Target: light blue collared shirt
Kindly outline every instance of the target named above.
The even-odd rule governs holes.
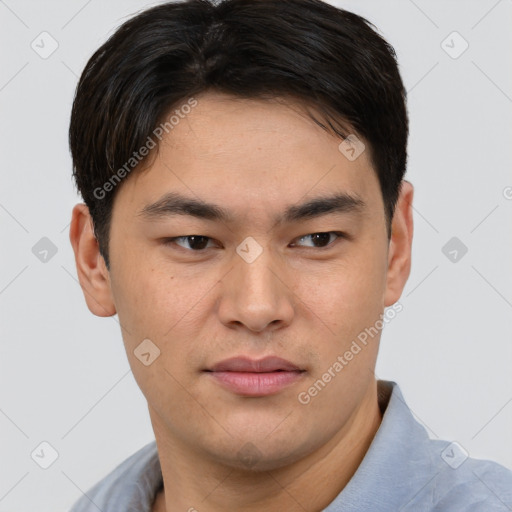
[[[464,449],[455,443],[430,439],[424,427],[416,421],[407,405],[397,384],[393,382],[378,381],[379,405],[384,412],[382,422],[364,458],[350,481],[323,512],[512,512],[512,471],[494,462],[468,458]],[[162,484],[162,475],[156,445],[153,441],[131,456],[78,500],[70,512],[150,512],[155,497]]]

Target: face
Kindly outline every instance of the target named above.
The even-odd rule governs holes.
[[[210,93],[197,97],[197,104],[164,138],[148,168],[128,177],[117,192],[113,209],[109,248],[111,267],[105,282],[105,294],[97,297],[111,313],[117,311],[131,369],[148,402],[153,428],[178,449],[187,449],[237,468],[246,463],[246,457],[257,457],[262,468],[276,468],[315,451],[344,429],[364,401],[373,380],[380,333],[353,347],[361,332],[377,323],[384,309],[397,301],[409,271],[391,269],[393,249],[389,244],[379,183],[366,151],[352,162],[337,148],[340,142],[309,119],[297,105],[255,100],[244,100]]]

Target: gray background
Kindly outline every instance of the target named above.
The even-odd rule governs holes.
[[[95,49],[131,14],[150,5],[140,1],[27,1],[0,0],[0,109],[1,172],[0,207],[2,246],[0,273],[1,340],[0,363],[0,512],[66,510],[79,496],[117,464],[153,438],[145,402],[129,370],[116,318],[97,318],[87,310],[77,278],[67,232],[72,206],[79,201],[72,184],[67,134],[71,104],[78,76]],[[398,381],[411,408],[432,437],[458,441],[473,457],[494,459],[512,469],[512,186],[511,157],[512,79],[511,73],[512,7],[511,0],[449,1],[403,0],[361,0],[335,3],[372,20],[396,49],[409,97],[411,129],[407,178],[415,185],[414,217],[415,225],[412,273],[401,300],[404,310],[384,329],[377,377]],[[60,454],[48,469],[42,469],[30,455],[45,440]],[[50,50],[52,43],[45,30],[59,45],[45,60],[31,48],[33,40],[39,52]],[[47,237],[58,252],[43,255]],[[49,462],[49,448],[38,461]],[[455,236],[455,246],[442,247]],[[470,47],[459,56],[466,40]],[[461,242],[469,249],[462,257]]]

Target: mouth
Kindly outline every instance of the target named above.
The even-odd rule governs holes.
[[[305,371],[287,360],[274,356],[257,360],[244,357],[235,357],[220,362],[204,371],[224,388],[240,396],[259,397],[273,395],[302,379]]]

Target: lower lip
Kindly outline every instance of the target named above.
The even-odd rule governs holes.
[[[296,382],[302,378],[303,371],[280,371],[264,373],[238,372],[220,371],[222,372],[209,372],[211,376],[219,382],[224,387],[237,394],[245,396],[265,396],[275,394],[290,385]]]

